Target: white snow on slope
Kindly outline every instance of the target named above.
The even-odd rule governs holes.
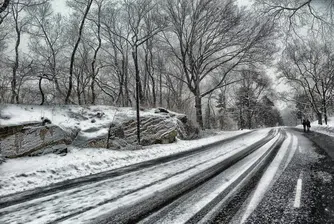
[[[41,117],[45,117],[51,120],[52,123],[67,131],[78,130],[83,131],[94,128],[98,131],[91,133],[84,133],[86,134],[95,135],[90,137],[95,137],[107,133],[109,123],[114,122],[121,122],[135,118],[136,112],[133,108],[127,107],[97,106],[77,106],[73,105],[67,106],[49,106],[27,105],[5,105],[1,105],[0,111],[2,119],[0,117],[0,126],[6,126],[37,122],[41,122]],[[140,112],[142,116],[163,116],[158,114],[154,113],[154,109],[150,109]],[[94,118],[98,113],[105,113],[100,119]],[[94,119],[95,123],[91,123],[92,119]]]
[[[119,151],[104,149],[93,149],[87,148],[83,149],[77,148],[69,148],[69,153],[63,157],[54,154],[50,154],[37,157],[29,157],[12,159],[8,159],[5,163],[0,166],[0,196],[44,186],[65,180],[113,169],[128,165],[161,157],[188,150],[231,137],[249,131],[244,129],[244,131],[222,132],[218,135],[201,139],[185,141],[180,139],[175,143],[164,145],[154,145],[145,147],[141,150],[133,151]]]

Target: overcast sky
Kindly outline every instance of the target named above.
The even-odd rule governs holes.
[[[67,11],[66,2],[66,0],[53,0],[52,3],[54,10],[57,12],[63,13]]]

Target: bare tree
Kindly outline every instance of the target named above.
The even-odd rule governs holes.
[[[94,104],[95,104],[96,98],[95,88],[96,78],[99,72],[99,70],[96,65],[97,64],[98,54],[102,46],[101,29],[101,22],[102,8],[104,0],[96,0],[95,2],[97,6],[97,10],[94,14],[97,16],[96,20],[93,20],[94,23],[96,27],[96,37],[98,41],[98,43],[95,49],[94,48],[94,53],[93,60],[91,64],[91,83],[90,85],[92,98],[91,96],[91,103]]]
[[[77,39],[74,45],[74,47],[71,54],[70,64],[69,73],[69,84],[66,97],[65,100],[65,104],[68,104],[70,101],[70,97],[72,92],[73,84],[73,76],[75,59],[75,55],[79,46],[82,36],[85,22],[92,4],[93,2],[93,0],[89,0],[86,4],[86,2],[83,3],[78,0],[73,0],[74,5],[75,3],[80,5],[81,4],[85,5],[85,10],[82,17],[79,28],[77,36]]]
[[[185,80],[183,80],[194,95],[195,99],[196,117],[198,123],[203,129],[202,106],[202,98],[225,85],[224,81],[229,74],[239,65],[246,63],[265,61],[269,58],[269,53],[274,49],[262,44],[268,41],[273,33],[273,24],[269,22],[260,23],[250,17],[245,16],[246,12],[239,10],[233,0],[226,1],[208,0],[191,1],[189,0],[168,0],[165,7],[171,21],[172,27],[168,32],[164,32],[165,39],[171,50],[182,65],[185,76]],[[219,73],[221,78],[216,85],[204,91],[201,84],[210,77],[213,73]]]
[[[304,42],[296,40],[294,43],[289,44],[284,53],[282,59],[279,64],[279,71],[281,72],[281,76],[290,83],[303,91],[310,103],[314,112],[318,115],[318,123],[322,125],[322,113],[324,116],[326,125],[327,123],[327,108],[329,103],[333,96],[334,80],[334,66],[333,62],[334,56],[331,45],[329,43],[325,44],[318,43],[317,41],[311,40]]]
[[[60,68],[59,67],[60,61],[59,56],[65,48],[65,42],[63,41],[64,25],[64,20],[61,14],[54,14],[51,3],[47,3],[45,4],[30,8],[28,11],[30,17],[28,33],[30,34],[30,41],[29,48],[31,52],[31,57],[35,64],[37,64],[40,68],[38,69],[40,74],[38,76],[39,80],[39,84],[42,85],[42,80],[45,79],[50,81],[54,83],[57,91],[58,99],[65,96],[64,91],[62,90],[58,80],[59,72]],[[43,87],[41,85],[40,89]],[[42,100],[43,104],[45,102]],[[55,98],[56,96],[52,96]]]
[[[256,0],[256,4],[260,14],[262,13],[266,15],[271,17],[279,22],[281,28],[285,33],[286,39],[293,37],[303,36],[305,29],[312,30],[313,32],[324,33],[328,32],[332,33],[334,26],[334,6],[333,1],[304,0],[297,0],[293,1],[283,0],[284,1],[276,0]]]
[[[238,108],[239,112],[240,122],[240,127],[245,129],[245,126],[250,129],[254,127],[253,123],[253,119],[254,115],[258,112],[258,106],[260,98],[263,96],[264,92],[270,90],[270,82],[268,77],[262,72],[255,71],[249,70],[242,70],[241,73],[241,79],[242,77],[241,85],[237,91],[237,100],[236,104]]]
[[[130,32],[125,35],[123,33],[119,33],[115,30],[110,29],[109,31],[113,34],[126,41],[131,47],[131,52],[134,65],[136,84],[136,100],[137,122],[137,140],[140,145],[140,101],[143,96],[142,91],[142,86],[140,77],[139,58],[139,48],[155,35],[162,31],[165,26],[164,20],[155,15],[154,11],[158,8],[158,4],[151,0],[125,0],[123,5],[119,10],[120,14],[118,18],[122,20],[123,23],[126,22],[126,26],[128,26]],[[149,16],[156,21],[149,30],[149,33],[145,23],[145,17]]]
[[[12,18],[14,22],[15,36],[15,50],[14,48],[15,53],[14,60],[12,68],[11,94],[11,98],[10,102],[13,103],[19,103],[19,96],[17,88],[17,73],[19,68],[20,62],[20,54],[19,49],[21,42],[21,38],[25,28],[28,25],[29,21],[27,17],[25,17],[24,12],[27,8],[32,7],[43,4],[47,1],[20,0],[16,0],[11,3],[11,12]]]

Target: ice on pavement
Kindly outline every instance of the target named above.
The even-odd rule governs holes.
[[[85,185],[77,189],[71,189],[64,191],[28,202],[8,207],[0,210],[0,213],[6,214],[0,218],[0,222],[7,222],[23,220],[27,223],[50,221],[59,219],[64,216],[74,214],[88,207],[92,209],[84,213],[66,220],[65,223],[80,223],[91,219],[107,212],[118,208],[121,206],[131,205],[135,202],[139,202],[158,191],[160,192],[168,188],[172,185],[177,185],[185,179],[190,177],[209,167],[234,153],[236,153],[256,141],[261,139],[266,136],[269,130],[262,130],[252,133],[237,140],[224,144],[224,147],[218,146],[203,153],[199,156],[194,155],[185,159],[176,160],[163,164],[141,170],[118,177]]]
[[[185,179],[198,173],[202,170],[204,170],[213,165],[234,154],[248,146],[265,137],[270,129],[264,129],[246,136],[241,139],[226,144],[221,150],[217,150],[216,146],[210,153],[206,153],[201,156],[197,156],[187,162],[183,161],[177,164],[185,169],[189,169],[189,171],[174,175],[173,174],[177,172],[178,167],[175,165],[170,166],[170,168],[165,170],[164,174],[168,174],[172,177],[164,181],[160,181],[153,185],[120,198],[119,200],[110,202],[83,213],[65,221],[64,223],[85,222],[101,215],[102,214],[106,214],[121,207],[131,206],[136,202],[140,202],[150,197],[156,197],[156,192],[162,192],[174,185],[175,186],[179,185]],[[153,177],[143,181],[146,183],[156,180]],[[163,179],[164,176],[158,175],[159,179]],[[138,186],[138,181],[142,178],[137,178],[137,188]],[[195,165],[192,170],[188,168],[194,165]]]
[[[69,152],[66,156],[62,156],[52,154],[35,157],[30,157],[11,159],[7,159],[7,162],[0,165],[0,196],[44,186],[54,183],[117,168],[171,154],[192,149],[192,148],[228,138],[249,131],[244,129],[243,131],[227,132],[222,132],[218,135],[197,140],[187,141],[177,140],[176,143],[165,145],[156,145],[145,147],[141,150],[135,151],[117,151],[105,149],[86,148],[84,149],[68,146]],[[108,106],[77,106],[73,105],[61,106],[16,105],[8,105],[4,104],[0,109],[1,117],[0,122],[0,126],[16,125],[25,123],[40,122],[42,117],[47,117],[55,124],[68,131],[78,129],[83,131],[94,128],[95,132],[86,133],[82,132],[80,134],[88,134],[94,137],[107,133],[107,124],[111,122],[120,122],[127,119],[135,117],[136,111],[132,108],[123,108]],[[154,113],[154,109],[149,109],[140,112],[142,116],[150,115],[161,116]],[[99,112],[105,114],[93,124],[90,118],[95,116]]]
[[[70,147],[67,155],[62,157],[54,154],[50,154],[37,157],[27,157],[23,158],[9,159],[4,163],[0,165],[0,172],[1,176],[0,183],[0,196],[44,186],[53,183],[75,178],[121,167],[136,163],[153,159],[160,157],[169,155],[183,151],[185,151],[241,134],[249,130],[240,131],[222,132],[218,135],[196,140],[178,140],[175,143],[163,145],[154,145],[145,147],[141,150],[133,151],[118,151],[105,149],[85,148],[85,149]]]
[[[220,174],[214,179],[209,182],[195,194],[183,201],[181,205],[173,209],[167,216],[160,220],[156,223],[187,223],[193,216],[199,212],[219,195],[227,189],[255,164],[272,146],[275,142],[279,139],[280,135],[276,135],[274,138],[253,153],[247,156],[224,171]]]
[[[274,183],[276,177],[280,175],[278,172],[283,172],[283,169],[279,171],[279,167],[283,165],[286,167],[291,160],[289,155],[287,155],[289,151],[294,153],[297,149],[292,149],[288,146],[293,145],[290,147],[297,147],[297,138],[293,138],[290,133],[287,133],[287,137],[283,143],[277,154],[273,160],[270,164],[258,183],[254,192],[251,196],[251,198],[241,219],[239,223],[244,223],[256,208],[261,201],[265,194],[268,190]],[[286,161],[284,164],[284,159],[288,156]]]

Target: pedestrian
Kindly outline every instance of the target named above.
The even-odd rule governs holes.
[[[307,118],[306,122],[307,130],[308,133],[310,130],[310,126],[311,128],[310,122]]]
[[[302,123],[304,131],[305,133],[306,131],[306,126],[307,124],[305,119],[303,119]]]

